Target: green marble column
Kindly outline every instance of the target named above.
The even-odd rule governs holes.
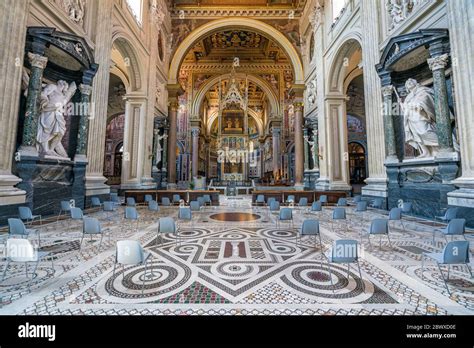
[[[318,128],[318,124],[317,119],[314,123],[313,121],[313,140],[312,140],[314,143],[314,153],[312,153],[314,166],[313,164],[313,169],[318,169],[319,171],[319,139]]]
[[[92,92],[92,88],[90,85],[80,84],[79,88],[81,95],[81,109],[82,111],[80,115],[77,143],[76,150],[76,154],[75,154],[77,158],[81,157],[85,159],[86,157],[88,137],[89,124],[90,110],[90,96]]]
[[[428,59],[429,66],[433,73],[433,84],[435,104],[436,123],[436,127],[438,138],[440,152],[450,153],[454,152],[453,146],[452,131],[449,106],[448,105],[448,97],[445,74],[445,69],[449,59],[448,54],[444,54],[439,56]]]
[[[168,140],[167,142],[168,134],[168,129],[166,128],[164,128],[164,135],[162,159],[162,171],[166,172],[167,168],[167,162],[168,144]]]
[[[27,98],[26,103],[26,109],[22,141],[21,147],[24,151],[25,148],[35,148],[39,114],[40,110],[40,98],[42,90],[42,79],[44,70],[47,64],[48,58],[34,53],[28,53],[28,58],[30,62],[31,68],[30,80],[29,81]]]
[[[157,153],[159,138],[159,129],[155,128],[153,132],[154,135],[153,140],[153,145],[152,162],[152,166],[153,168],[157,168]]]
[[[393,118],[392,103],[393,85],[382,86],[383,102],[384,131],[385,135],[385,146],[387,151],[387,155],[386,162],[398,162],[398,159],[396,149],[396,145],[394,125]]]
[[[309,167],[308,144],[308,129],[305,127],[303,130],[305,142],[304,143],[304,169],[305,171],[309,170],[310,165]]]

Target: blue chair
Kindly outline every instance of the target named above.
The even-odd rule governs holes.
[[[362,219],[362,221],[366,221],[365,214],[367,212],[367,208],[368,204],[367,201],[360,201],[356,203],[356,206],[354,210],[354,215],[357,215],[357,219]]]
[[[298,205],[300,208],[307,207],[308,203],[308,199],[306,197],[302,197],[301,199],[300,197],[300,201],[299,199]]]
[[[125,230],[129,229],[134,230],[133,225],[135,222],[135,230],[138,231],[139,229],[139,216],[137,211],[135,207],[130,206],[126,206],[128,207],[125,207],[124,216],[125,222],[122,226]]]
[[[103,204],[103,211],[105,215],[105,218],[109,221],[111,220],[115,212],[117,205],[115,202],[109,201],[104,201]]]
[[[91,197],[91,207],[93,208],[97,207],[101,208],[102,206],[103,205],[98,197]]]
[[[179,244],[180,230],[180,222],[185,221],[191,222],[191,228],[194,229],[194,222],[192,216],[192,212],[190,207],[181,207],[179,208],[178,217],[178,224],[176,234],[176,238]]]
[[[422,281],[423,279],[424,257],[427,257],[435,261],[438,267],[440,273],[444,282],[446,288],[449,294],[451,295],[450,291],[443,273],[441,269],[441,265],[447,265],[448,269],[447,280],[449,280],[450,265],[466,265],[472,279],[473,275],[469,265],[470,261],[469,250],[469,241],[452,241],[447,243],[447,244],[441,253],[423,253],[422,258]]]
[[[112,202],[117,206],[121,206],[122,202],[121,202],[120,198],[117,193],[110,193],[110,201]]]
[[[190,201],[189,205],[192,212],[193,211],[199,212],[201,209],[199,202],[196,200],[192,200],[194,201]]]
[[[457,208],[451,207],[446,210],[444,215],[442,216],[435,216],[435,221],[437,220],[447,224],[452,220],[456,218],[459,210],[459,208]]]
[[[255,204],[258,205],[260,204],[265,205],[265,196],[262,194],[261,194],[257,195],[257,196]]]
[[[4,280],[9,266],[11,262],[24,263],[25,265],[25,271],[27,279],[28,277],[28,263],[30,262],[35,263],[30,281],[28,283],[28,290],[30,290],[30,286],[32,281],[35,277],[36,272],[39,262],[44,258],[51,255],[51,252],[37,251],[28,239],[18,239],[12,238],[7,240],[6,245],[5,253],[6,259],[6,263],[2,277],[2,281]],[[51,266],[54,272],[53,256],[51,257]]]
[[[362,197],[361,195],[357,195],[353,197],[353,201],[354,203],[358,203],[362,201]]]
[[[288,204],[295,203],[295,196],[293,195],[289,195],[287,198],[286,203]]]
[[[57,219],[56,223],[57,222],[58,222],[60,217],[62,214],[63,213],[69,213],[71,207],[71,203],[68,201],[61,201],[60,204],[60,210]]]
[[[276,200],[274,198],[274,200],[270,202],[270,206],[269,208],[270,212],[272,212],[279,211],[280,209],[280,203]]]
[[[320,201],[322,205],[328,204],[328,199],[327,195],[321,195],[319,198],[319,203]]]
[[[126,199],[126,203],[127,207],[136,207],[136,205],[137,205],[134,197],[127,197]]]
[[[377,209],[382,209],[383,205],[383,199],[381,198],[375,198],[371,204],[370,205],[372,208]]]
[[[389,213],[388,218],[389,222],[392,221],[399,221],[404,231],[405,231],[405,227],[402,218],[402,208],[392,208]]]
[[[388,239],[390,247],[392,247],[391,241],[389,235],[388,220],[386,219],[376,219],[372,220],[371,225],[369,229],[368,238],[369,243],[371,246],[370,237],[372,235],[379,235],[380,237],[379,242],[379,246],[381,249],[381,237],[382,235],[386,235]]]
[[[148,210],[154,212],[159,212],[160,210],[159,206],[157,201],[153,200],[152,200],[148,202]]]
[[[100,250],[104,233],[107,230],[103,230],[98,219],[89,217],[84,217],[83,220],[83,232],[80,243],[80,248],[81,250],[83,240],[85,236],[86,235],[90,235],[90,239],[92,240],[93,235],[100,235],[100,237],[99,250]],[[110,233],[109,235],[109,242],[110,240]]]
[[[367,211],[367,207],[368,205],[366,201],[359,201],[361,202],[357,202],[355,212],[365,212]]]
[[[281,221],[288,221],[292,228],[293,226],[293,218],[292,209],[290,208],[284,207],[286,208],[281,208],[280,210],[278,219],[276,220],[277,226],[278,229]]]
[[[162,197],[161,200],[161,205],[164,206],[171,206],[171,203],[169,198],[167,197]]]
[[[181,198],[179,194],[173,194],[172,199],[172,203],[174,204],[178,204],[179,206],[181,199]]]
[[[323,249],[320,231],[319,226],[319,221],[314,219],[308,219],[304,220],[299,234],[300,238],[300,242],[304,236],[314,236],[314,247],[316,243],[316,236],[320,237],[319,238],[320,250],[322,251]],[[298,245],[298,233],[296,236],[296,245]]]
[[[337,206],[339,207],[343,207],[348,205],[347,203],[347,199],[342,197],[338,199]]]
[[[149,252],[145,252],[143,248],[138,241],[132,240],[125,240],[123,241],[118,241],[116,246],[115,263],[114,262],[113,276],[115,275],[116,265],[121,263],[122,267],[122,274],[124,279],[125,273],[125,265],[130,266],[139,266],[144,265],[144,273],[142,277],[142,294],[143,294],[145,285],[145,281],[147,272],[147,265],[148,261],[151,257],[151,254]]]
[[[72,220],[81,220],[82,222],[83,217],[83,213],[81,209],[76,207],[71,207],[70,211],[70,215]],[[68,231],[70,231],[71,225],[73,224],[68,224]]]
[[[169,217],[163,217],[159,219],[158,231],[158,235],[160,238],[160,244],[163,244],[162,235],[164,233],[176,234],[177,231],[175,222],[173,218]],[[157,240],[156,245],[158,241],[158,237]]]
[[[404,202],[401,207],[402,211],[402,213],[408,215],[412,213],[412,209],[413,205],[411,202]]]
[[[9,237],[14,236],[18,236],[27,239],[30,234],[32,234],[36,233],[38,237],[38,248],[40,245],[40,233],[39,229],[27,229],[21,219],[13,218],[9,218],[8,221],[9,231],[8,229]]]
[[[272,202],[276,201],[277,200],[273,197],[269,197],[267,200],[267,206],[270,207]]]
[[[322,212],[322,203],[319,201],[314,201],[311,206],[310,211],[311,212]]]
[[[71,207],[70,212],[71,219],[76,220],[82,220],[83,216],[83,213],[81,209],[76,207]]]
[[[197,200],[201,208],[204,208],[205,206],[205,202],[204,198],[200,196],[201,197],[197,197]]]
[[[42,224],[42,216],[40,215],[33,215],[31,209],[28,207],[19,207],[18,210],[20,219],[24,221],[26,220],[26,224],[32,224],[35,219],[39,219],[40,223],[41,226]]]
[[[328,268],[331,276],[330,277],[332,288],[334,294],[334,287],[332,273],[331,268],[329,265],[330,263],[343,264],[348,264],[347,274],[347,278],[349,281],[350,271],[350,266],[353,262],[357,264],[359,273],[359,277],[362,283],[362,288],[365,293],[365,284],[362,277],[359,261],[358,248],[358,244],[356,240],[336,240],[332,248],[325,254],[328,262]]]
[[[153,199],[152,195],[148,194],[147,193],[144,197],[144,203],[147,204],[151,201],[153,200]]]
[[[433,245],[435,242],[435,233],[437,232],[441,232],[445,239],[448,241],[446,237],[450,235],[453,241],[454,236],[463,236],[465,240],[467,240],[465,234],[465,228],[466,220],[462,218],[455,218],[457,219],[452,219],[445,228],[441,229],[434,229],[433,232]]]
[[[207,205],[211,206],[212,204],[211,196],[207,194],[205,194],[204,196],[203,194],[204,204]]]
[[[333,210],[331,225],[333,233],[334,231],[334,222],[337,220],[344,220],[346,232],[348,231],[347,225],[346,212],[345,208],[341,207],[337,207]]]

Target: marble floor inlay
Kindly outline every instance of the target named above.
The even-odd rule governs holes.
[[[293,225],[283,224],[276,228],[276,214],[270,213],[266,207],[252,207],[249,196],[238,200],[221,197],[221,207],[210,207],[193,214],[193,222],[181,222],[179,237],[167,233],[160,239],[157,234],[157,218],[167,216],[177,218],[177,207],[161,207],[160,213],[151,213],[144,207],[139,207],[140,221],[138,227],[122,223],[123,206],[112,217],[96,211],[88,215],[98,218],[109,231],[99,249],[99,238],[85,238],[80,248],[81,225],[67,220],[46,224],[41,227],[42,251],[50,252],[52,256],[40,264],[29,286],[23,265],[12,264],[0,286],[0,314],[83,314],[222,315],[317,315],[321,314],[354,315],[412,315],[474,314],[474,282],[465,268],[452,266],[448,284],[451,294],[447,292],[437,266],[428,260],[422,273],[421,264],[422,252],[442,251],[445,241],[438,234],[432,242],[432,226],[421,219],[409,218],[402,225],[394,223],[390,225],[391,246],[386,238],[375,238],[369,243],[366,234],[371,219],[382,216],[384,212],[370,211],[361,216],[354,215],[352,207],[348,207],[348,222],[331,222],[332,207],[325,207],[322,213],[311,214],[305,209],[295,208]],[[115,242],[125,239],[138,240],[152,256],[146,272],[144,266],[119,266],[113,275]],[[336,239],[361,240],[361,278],[356,266],[329,264],[323,255]],[[303,219],[319,218],[322,235],[322,251],[318,240],[307,237],[296,243],[296,238]],[[466,239],[474,241],[471,230]],[[3,275],[5,264],[3,260],[0,269]]]

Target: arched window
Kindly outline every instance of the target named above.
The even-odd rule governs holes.
[[[142,25],[142,14],[143,0],[126,0],[128,7],[135,18],[135,19],[140,26]]]

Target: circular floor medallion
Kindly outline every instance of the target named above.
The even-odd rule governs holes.
[[[254,221],[259,219],[261,215],[249,213],[233,212],[223,212],[225,213],[220,213],[211,215],[210,218],[214,220],[223,221],[235,222],[248,221]]]

